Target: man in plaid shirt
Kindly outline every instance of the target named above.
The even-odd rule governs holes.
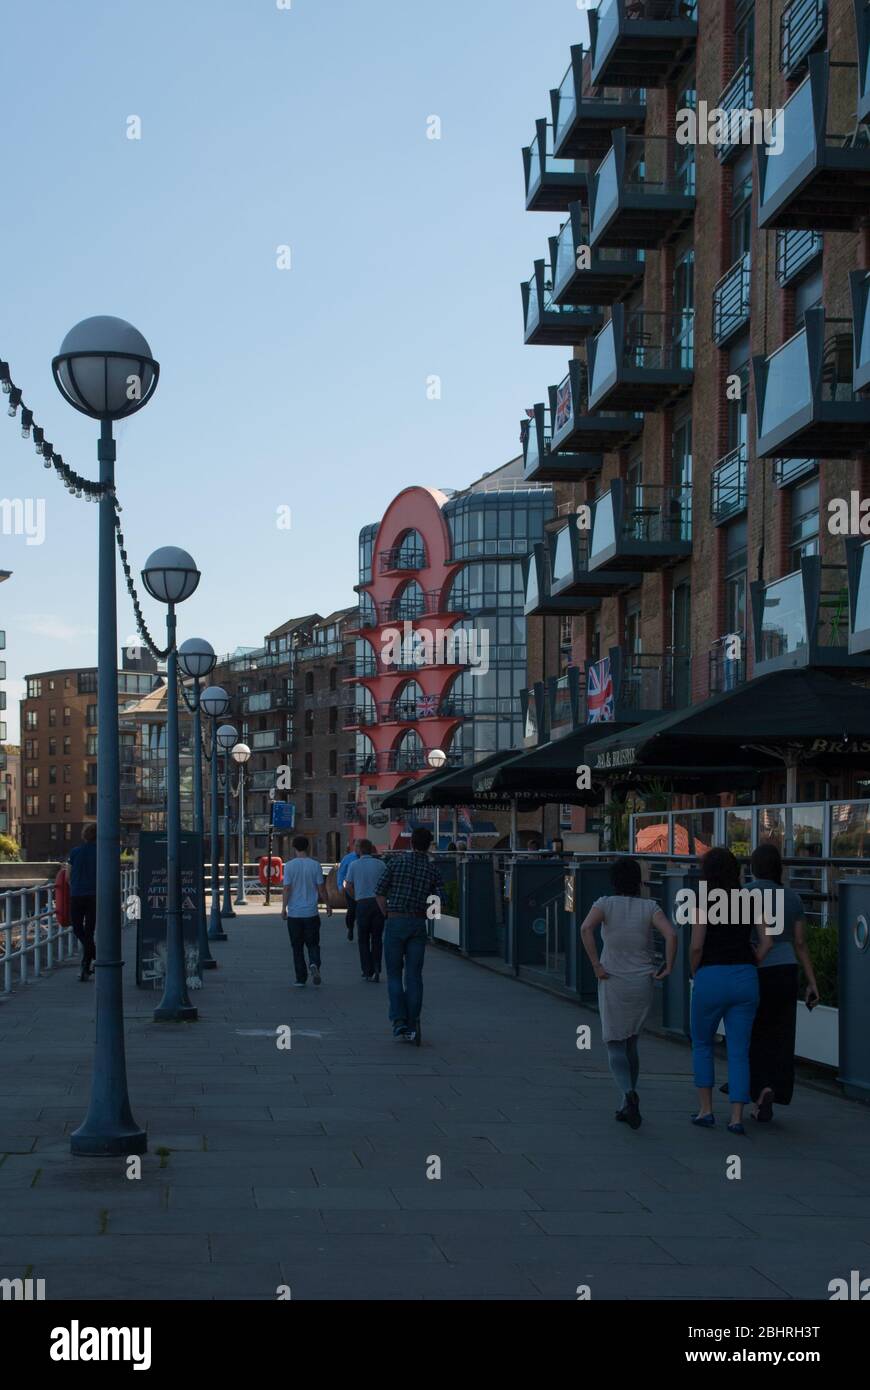
[[[386,919],[384,934],[384,957],[388,976],[389,1012],[394,1037],[412,1042],[416,1041],[423,996],[422,974],[427,933],[426,925],[430,907],[436,908],[433,916],[439,913],[443,887],[439,870],[429,857],[432,834],[426,827],[418,827],[411,834],[411,851],[394,857],[386,866],[377,888],[377,901]]]

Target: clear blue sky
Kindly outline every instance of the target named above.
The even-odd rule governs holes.
[[[179,611],[180,636],[204,635],[221,651],[252,644],[290,615],[352,603],[358,529],[409,483],[459,487],[517,453],[519,417],[564,372],[565,350],[523,347],[519,286],[561,218],[523,212],[521,152],[587,25],[575,0],[293,0],[289,11],[270,0],[39,0],[4,15],[0,61],[4,146],[0,349],[56,448],[80,471],[95,475],[95,426],[61,402],[49,365],[68,327],[92,313],[117,314],[142,329],[162,367],[160,386],[150,406],[119,428],[118,482],[128,551],[137,569],[157,545],[182,545],[204,572],[198,594]],[[3,412],[0,416],[1,496],[46,499],[46,543],[29,547],[22,536],[2,536],[0,625],[7,630],[9,737],[14,737],[24,672],[96,662],[96,509],[68,495]],[[119,587],[119,637],[132,632],[132,611]],[[426,400],[426,378],[442,377],[442,400]],[[278,246],[291,246],[292,270],[276,269]],[[431,114],[444,123],[440,142],[425,138]],[[129,116],[141,117],[142,140],[127,139]],[[289,532],[275,525],[280,506],[293,509]],[[154,629],[163,614],[146,596],[142,602]]]

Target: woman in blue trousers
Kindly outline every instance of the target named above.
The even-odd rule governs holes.
[[[691,1122],[701,1127],[713,1127],[714,1044],[719,1024],[724,1020],[728,1066],[728,1089],[731,1111],[728,1131],[743,1135],[743,1106],[750,1101],[750,1076],[749,1053],[753,1024],[759,1000],[758,965],[773,945],[770,936],[761,932],[755,948],[748,900],[732,894],[741,888],[739,864],[729,850],[713,847],[700,862],[700,878],[706,881],[708,899],[716,888],[728,893],[729,910],[723,922],[702,920],[696,912],[691,934],[691,968],[694,979],[691,1007],[691,1026],[694,1078],[699,1095],[699,1110]]]

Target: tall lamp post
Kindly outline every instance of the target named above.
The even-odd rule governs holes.
[[[154,394],[160,370],[144,337],[129,322],[110,316],[98,316],[81,321],[67,334],[52,364],[55,383],[70,406],[101,423],[98,453],[100,481],[98,563],[98,810],[97,823],[96,1034],[90,1097],[86,1118],[69,1140],[73,1155],[123,1155],[146,1152],[148,1138],[133,1118],[128,1091],[124,1037],[120,841],[120,783],[117,682],[117,628],[115,546],[115,445],[112,424],[139,411]]]
[[[218,721],[226,716],[230,708],[230,698],[221,686],[209,686],[200,696],[200,706],[211,721],[210,758],[211,773],[210,792],[211,887],[208,932],[209,940],[227,940],[227,935],[222,928],[219,895],[219,794],[218,743],[217,739]]]
[[[188,599],[198,587],[200,574],[191,556],[181,548],[170,546],[157,549],[148,559],[142,572],[143,583],[151,596],[167,606],[167,883],[166,906],[166,967],[163,996],[153,1015],[155,1021],[194,1021],[199,1012],[189,999],[186,980],[187,972],[182,910],[181,832],[178,697],[178,652],[176,642],[176,605]]]
[[[193,702],[188,704],[193,716],[194,829],[200,840],[199,874],[196,893],[198,958],[200,971],[215,968],[217,963],[211,955],[208,940],[208,927],[205,910],[204,873],[204,809],[202,763],[201,696],[201,680],[212,672],[216,664],[216,655],[211,645],[202,638],[189,638],[178,649],[178,663],[183,674],[193,680]]]
[[[437,770],[445,766],[447,759],[447,754],[441,749],[433,749],[428,754],[427,760],[428,764],[433,770]],[[434,809],[434,819],[435,831],[434,835],[436,852],[440,847],[440,808],[436,805]]]
[[[247,905],[247,899],[245,893],[244,866],[245,831],[245,807],[244,798],[245,776],[245,766],[251,756],[251,750],[249,746],[240,741],[232,749],[232,756],[238,766],[238,832],[239,858],[237,883],[236,906]]]
[[[231,900],[231,883],[230,860],[231,855],[230,778],[230,754],[238,739],[238,730],[232,725],[221,725],[217,731],[217,741],[224,754],[224,853],[223,876],[223,899],[220,912],[221,918],[231,918],[235,916]]]

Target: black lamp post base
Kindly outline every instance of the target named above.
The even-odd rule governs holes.
[[[116,1132],[106,1133],[95,1129],[91,1130],[85,1124],[70,1136],[70,1151],[73,1156],[94,1157],[113,1157],[143,1154],[147,1152],[147,1134],[134,1126],[127,1130],[120,1129]]]
[[[227,934],[222,930],[215,931],[210,929],[208,937],[209,941],[224,941],[228,940]]]
[[[161,1005],[154,1010],[153,1017],[154,1022],[173,1021],[196,1021],[198,1017],[198,1009],[192,1005],[173,1005],[165,1006]]]
[[[233,909],[230,906],[229,908],[221,910],[221,917],[225,919],[233,918],[237,915]]]

